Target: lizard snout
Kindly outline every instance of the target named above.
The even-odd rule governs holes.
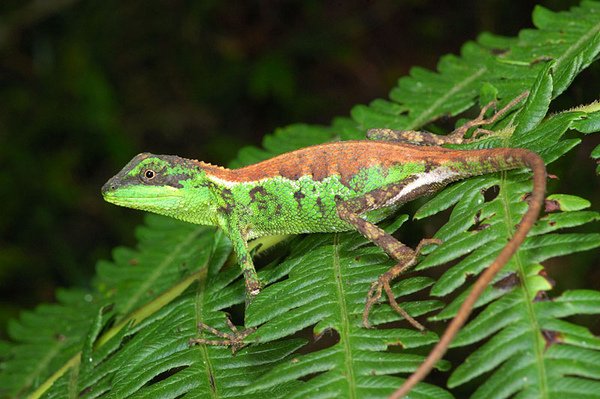
[[[115,190],[117,185],[113,178],[111,178],[102,186],[101,191],[101,192],[103,196],[110,192]]]

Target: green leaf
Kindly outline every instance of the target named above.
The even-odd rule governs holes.
[[[450,207],[455,204],[461,199],[464,192],[470,192],[487,189],[489,187],[494,184],[495,178],[492,176],[483,176],[481,177],[475,178],[457,183],[448,187],[422,206],[415,212],[414,219],[419,220],[434,215]]]
[[[517,141],[521,141],[524,136],[540,123],[547,113],[551,99],[553,84],[551,72],[554,63],[551,62],[546,64],[544,69],[540,72],[530,92],[525,105],[514,122],[516,127],[511,139]]]
[[[597,145],[592,152],[591,156],[593,159],[597,159],[600,158],[600,145]],[[596,174],[599,175],[600,175],[600,163],[596,168]]]
[[[587,113],[585,117],[580,120],[576,121],[573,125],[574,128],[583,133],[592,133],[596,132],[600,130],[600,111],[595,111],[597,112]],[[600,104],[598,101],[591,104],[596,109]]]
[[[579,226],[591,222],[600,220],[600,215],[598,212],[586,211],[569,211],[571,212],[549,214],[541,218],[531,231],[529,235],[538,235],[554,231],[559,229]]]
[[[581,210],[587,208],[591,205],[589,201],[579,197],[571,195],[559,194],[554,194],[547,197],[547,201],[552,201],[558,204],[560,210],[565,211],[576,211]]]
[[[533,15],[533,22],[537,30],[523,30],[519,36],[522,46],[512,55],[516,59],[524,56],[533,61],[537,58],[551,58],[556,60],[556,65],[554,73],[554,98],[566,89],[581,70],[586,68],[596,57],[600,49],[600,24],[597,17],[599,7],[596,1],[583,1],[580,7],[574,7],[568,12],[553,12],[541,6],[536,6]],[[564,30],[560,30],[560,26],[569,28]]]

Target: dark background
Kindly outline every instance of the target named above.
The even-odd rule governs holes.
[[[347,115],[353,105],[387,97],[388,92],[412,65],[434,69],[440,55],[459,52],[461,45],[483,31],[514,37],[520,29],[532,27],[531,13],[536,2],[554,10],[566,10],[577,1],[506,1],[502,0],[440,1],[431,0],[318,2],[314,1],[145,1],[3,0],[0,6],[0,327],[20,309],[53,300],[56,287],[90,286],[96,260],[109,257],[112,246],[135,245],[133,227],[140,222],[143,214],[104,203],[99,193],[101,185],[139,151],[176,154],[222,164],[235,157],[237,150],[244,145],[260,145],[261,137],[279,127],[296,122],[328,124],[333,116]],[[589,145],[577,157],[584,161],[590,191],[597,187]],[[587,75],[598,82],[598,67]]]

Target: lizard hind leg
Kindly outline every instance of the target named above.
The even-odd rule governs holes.
[[[377,226],[359,216],[368,211],[382,207],[403,188],[404,184],[393,184],[387,187],[372,191],[362,196],[338,203],[337,210],[339,217],[353,226],[356,230],[383,250],[398,263],[383,274],[372,284],[367,296],[366,304],[363,314],[363,326],[370,327],[368,317],[371,309],[385,291],[392,308],[416,328],[422,331],[424,327],[399,306],[391,289],[390,282],[415,264],[422,245],[434,242],[439,242],[439,240],[423,240],[417,247],[416,251],[411,249]]]
[[[424,131],[408,130],[397,130],[386,128],[375,128],[367,130],[367,138],[371,140],[376,140],[394,142],[405,143],[423,146],[441,145],[449,142],[447,138],[449,136],[442,136],[432,133]]]
[[[485,116],[486,112],[491,108],[496,106],[496,101],[492,101],[481,108],[479,115],[475,118],[467,122],[447,135],[439,135],[424,131],[406,130],[395,130],[386,128],[380,129],[370,129],[367,133],[367,138],[373,140],[378,140],[407,143],[417,145],[435,145],[440,146],[446,144],[458,144],[471,142],[479,138],[479,136],[493,133],[492,131],[478,127],[491,124],[497,121],[529,95],[529,91],[525,91],[505,105],[502,109],[498,110],[491,116],[487,118]],[[465,139],[464,136],[470,128],[477,128],[470,139]]]
[[[485,117],[485,114],[489,108],[496,105],[496,101],[493,101],[482,107],[479,115],[474,119],[467,122],[446,136],[445,137],[449,139],[453,143],[469,142],[477,139],[477,136],[492,133],[490,130],[478,128],[475,131],[471,139],[464,139],[464,136],[470,128],[487,125],[494,123],[507,113],[529,95],[529,91],[525,91],[515,98],[513,99],[501,109],[496,111],[493,115],[488,118]]]

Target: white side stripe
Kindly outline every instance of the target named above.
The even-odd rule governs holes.
[[[458,175],[458,173],[444,167],[440,167],[432,171],[418,174],[417,174],[415,179],[402,188],[402,190],[395,196],[386,202],[386,206],[392,205],[400,200],[400,199],[421,187],[438,183],[443,183]]]

